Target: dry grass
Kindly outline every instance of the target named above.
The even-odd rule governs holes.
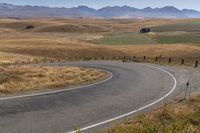
[[[36,20],[30,19],[26,20],[16,20],[2,19],[0,22],[0,28],[4,29],[0,34],[0,52],[4,52],[8,53],[24,55],[25,57],[40,58],[49,58],[74,59],[81,59],[98,57],[99,58],[103,57],[113,59],[113,57],[134,56],[134,55],[138,57],[147,56],[153,57],[157,56],[170,57],[200,57],[200,46],[188,46],[188,44],[164,45],[153,45],[151,44],[131,46],[108,46],[96,45],[92,43],[92,40],[98,39],[102,37],[106,34],[112,34],[128,32],[138,31],[139,28],[146,26],[154,26],[189,21],[195,21],[193,20],[169,20],[165,19],[139,20],[97,20],[75,19],[40,19]],[[24,28],[28,25],[34,25],[36,28],[28,30]],[[6,57],[2,57],[0,62],[7,61]],[[18,59],[10,59],[13,61]]]
[[[132,56],[143,57],[141,56],[153,57],[157,56],[170,57],[200,57],[200,46],[192,46],[185,44],[167,45],[150,45],[146,44],[146,45],[123,46],[99,46],[68,37],[49,35],[38,35],[14,34],[16,35],[8,34],[0,34],[0,51],[11,53],[20,54],[36,57],[43,58],[41,57],[52,58],[60,58],[67,59],[65,58],[76,59],[82,59],[85,57],[110,57],[116,56],[114,57]]]
[[[114,125],[113,127],[103,132],[112,133],[196,133],[200,132],[200,96],[195,97],[189,99],[189,100],[181,102],[174,102],[164,106],[149,113],[144,115],[141,115],[133,119],[127,120],[126,120],[121,124]]]
[[[21,62],[29,60],[31,60],[29,61],[33,60],[33,57],[19,54],[15,54],[3,52],[0,52],[0,64],[9,63],[15,63],[17,60],[17,62]]]
[[[120,46],[113,49],[121,49],[119,50],[124,51],[124,55],[125,53],[129,53],[131,55],[135,55],[139,57],[147,56],[148,57],[154,57],[158,56],[165,57],[199,57],[200,55],[200,51],[199,47],[195,46],[190,46],[186,44],[182,44],[170,45],[165,44],[163,45],[145,45],[127,46]]]
[[[140,20],[110,20],[96,19],[98,20],[90,19],[38,19],[30,19],[18,20],[6,19],[2,19],[0,22],[0,28],[8,29],[10,30],[11,29],[16,32],[37,32],[41,33],[48,32],[53,33],[51,32],[64,33],[90,33],[101,34],[106,32],[107,33],[126,32],[130,32],[134,30],[138,30],[138,28],[145,26],[154,26],[166,24],[171,23],[179,22],[180,20],[161,19],[153,20],[148,20],[144,19]],[[33,25],[35,28],[27,30],[26,27],[28,25]]]
[[[20,66],[11,66],[7,67],[0,67],[0,94],[6,95],[7,94],[19,93],[28,92],[47,89],[52,89],[63,87],[68,87],[74,85],[78,85],[82,84],[96,81],[106,77],[107,74],[104,72],[99,70],[71,67],[40,67]]]

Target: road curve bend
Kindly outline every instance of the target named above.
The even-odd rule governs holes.
[[[72,66],[91,67],[101,69],[111,72],[114,75],[110,79],[100,83],[88,86],[80,87],[66,91],[58,91],[54,92],[28,96],[19,96],[14,98],[0,99],[0,132],[5,133],[50,133],[48,132],[57,133],[73,132],[77,127],[88,132],[93,129],[106,124],[112,121],[117,120],[141,111],[160,102],[173,93],[176,87],[176,80],[172,74],[167,71],[157,67],[136,63],[124,63],[116,61],[91,61],[89,62],[73,62],[69,63],[43,64],[44,65]]]

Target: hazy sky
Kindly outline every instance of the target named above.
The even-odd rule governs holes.
[[[72,7],[82,5],[86,5],[90,7],[96,8],[100,8],[106,6],[121,6],[126,5],[135,7],[140,8],[149,7],[147,6],[154,7],[173,6],[174,6],[180,9],[187,8],[193,9],[200,10],[200,0],[0,0],[0,3],[8,3],[20,5],[39,5],[57,7]]]

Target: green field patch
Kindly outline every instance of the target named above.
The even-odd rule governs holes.
[[[165,32],[174,31],[178,31],[193,32],[200,32],[200,22],[198,21],[193,21],[195,22],[180,23],[165,25],[153,27],[151,27],[151,30],[154,32]]]
[[[145,44],[170,44],[185,43],[183,44],[189,43],[196,44],[200,44],[200,21],[191,21],[193,22],[188,22],[172,24],[158,26],[154,27],[151,27],[151,29],[152,33],[146,34],[142,34],[138,32],[128,33],[117,34],[104,36],[104,37],[99,40],[96,41],[97,44],[106,45],[126,45]]]
[[[190,22],[180,23],[165,25],[153,27],[151,27],[152,32],[154,32],[156,34],[155,37],[158,43],[161,44],[172,44],[183,43],[187,43],[200,44],[200,21],[194,21]]]
[[[189,23],[196,24],[200,24],[200,21],[199,20],[195,20]]]
[[[200,33],[188,33],[186,34],[170,34],[172,35],[168,34],[164,35],[165,34],[159,35],[157,35],[156,38],[158,41],[158,43],[163,44],[170,44],[185,43],[189,43],[200,44]]]
[[[108,45],[127,45],[144,44],[155,44],[156,42],[154,38],[153,38],[148,34],[144,34],[133,32],[135,33],[127,33],[112,35],[108,35],[101,39],[96,41],[97,44]]]

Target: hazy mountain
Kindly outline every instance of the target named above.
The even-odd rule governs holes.
[[[105,18],[200,18],[200,12],[195,10],[187,9],[180,10],[172,6],[168,6],[161,8],[153,8],[149,7],[142,9],[138,9],[133,7],[125,6],[119,7],[121,6],[114,6],[110,7],[110,6],[99,9],[96,9],[90,8],[86,6],[81,6],[70,8],[57,8],[41,6],[28,6],[30,5],[21,6],[11,5],[13,4],[0,3],[0,17],[18,18],[35,17],[93,17],[100,18],[98,17]]]
[[[112,6],[114,7],[105,7],[98,10],[98,16],[104,17],[108,18],[119,17],[126,15],[132,15],[132,14],[137,12],[138,9],[131,7],[125,6],[121,7],[117,6]]]
[[[199,16],[200,12],[199,11],[188,9],[183,9],[182,12],[187,16],[193,18],[199,18],[200,14]]]

